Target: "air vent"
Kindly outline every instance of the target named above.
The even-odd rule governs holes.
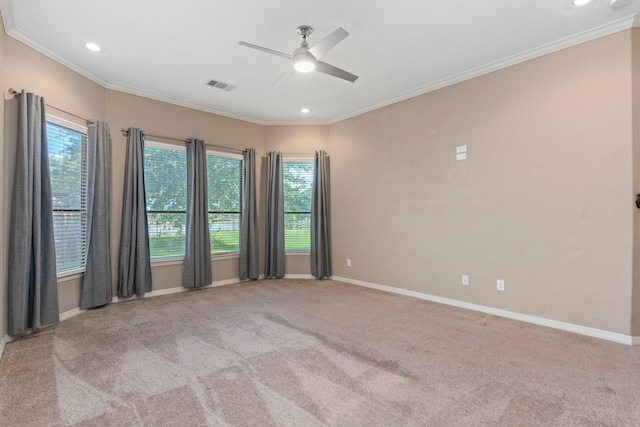
[[[209,86],[219,89],[227,91],[231,91],[237,87],[227,83],[226,83],[212,79],[205,83]]]

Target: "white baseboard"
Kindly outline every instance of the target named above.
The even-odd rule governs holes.
[[[315,279],[315,277],[310,274],[286,274],[284,277],[284,279]]]
[[[486,313],[497,316],[575,333],[618,343],[629,345],[640,345],[640,337],[636,337],[588,327],[553,320],[539,317],[470,303],[399,288],[336,276],[332,276],[333,280],[383,291],[401,295],[409,296],[420,299],[452,306]]]
[[[148,292],[141,296],[134,295],[130,297],[123,298],[119,297],[113,297],[112,302],[115,303],[135,300],[137,299],[150,298],[159,296],[172,294],[186,292],[194,289],[185,288],[180,286],[181,287],[177,287],[164,289]],[[212,283],[206,286],[201,287],[196,289],[202,289],[211,288],[230,285],[242,282],[244,282],[238,278],[233,278],[235,279],[230,279],[218,281]]]
[[[59,317],[59,321],[63,321],[76,316],[87,310],[85,309],[76,308],[65,312],[61,313]]]
[[[139,296],[135,295],[128,298],[113,297],[111,303],[117,303],[135,300],[137,299],[148,298],[184,292],[191,290],[183,287],[174,287],[145,293],[143,296]],[[59,321],[63,321],[74,317],[86,311],[86,309],[75,308],[59,314]],[[242,282],[244,281],[238,278],[217,281],[199,289],[217,287],[230,285]],[[14,339],[8,335],[3,336],[5,337],[0,337],[0,358],[1,358],[4,350],[5,344],[10,342]]]

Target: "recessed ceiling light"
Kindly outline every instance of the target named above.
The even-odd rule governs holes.
[[[304,114],[308,114],[310,111],[310,109],[308,108],[303,108],[299,111]]]
[[[595,0],[571,0],[570,5],[573,7],[581,7],[593,2]]]
[[[86,49],[87,49],[93,52],[98,52],[102,51],[102,47],[97,44],[93,42],[86,42],[84,45]]]

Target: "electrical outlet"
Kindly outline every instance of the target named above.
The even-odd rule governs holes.
[[[469,286],[469,276],[467,275],[462,275],[462,285],[467,286]]]
[[[346,263],[347,267],[351,267],[352,266],[352,262],[350,258],[347,258],[347,259]]]
[[[496,287],[498,291],[505,291],[505,281],[503,280],[498,279],[496,282]]]

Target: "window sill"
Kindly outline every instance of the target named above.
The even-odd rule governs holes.
[[[285,254],[287,256],[310,256],[310,251],[306,250],[299,250],[297,251],[286,251]]]
[[[213,261],[220,260],[235,259],[239,259],[241,255],[237,252],[233,252],[231,253],[213,254],[211,258],[212,260]]]
[[[179,265],[183,264],[184,260],[184,258],[160,258],[156,259],[152,259],[151,261],[151,265],[155,267],[174,265]]]
[[[60,283],[75,280],[83,277],[84,273],[84,271],[72,271],[74,272],[63,273],[57,276],[57,283]]]
[[[182,265],[184,262],[184,258],[159,258],[151,261],[151,265],[155,267],[174,265]],[[232,259],[237,259],[240,257],[239,253],[226,253],[222,254],[211,254],[211,261],[218,261]]]

